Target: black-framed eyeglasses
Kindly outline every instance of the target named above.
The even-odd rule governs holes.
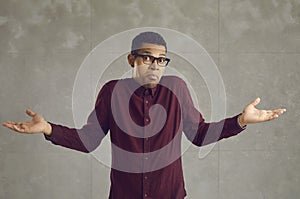
[[[135,53],[134,55],[133,53],[134,56],[141,57],[143,61],[143,63],[147,65],[151,65],[156,60],[158,65],[162,67],[166,67],[170,61],[170,59],[165,57],[155,57],[150,55],[146,55],[140,54]]]

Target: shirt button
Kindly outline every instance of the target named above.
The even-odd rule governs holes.
[[[147,104],[150,102],[147,100],[144,102]]]
[[[149,122],[149,120],[150,119],[146,118],[146,122]]]
[[[144,196],[147,197],[149,195],[145,194]]]
[[[148,157],[145,157],[145,160],[148,160]]]
[[[148,177],[146,176],[143,178],[148,179]]]

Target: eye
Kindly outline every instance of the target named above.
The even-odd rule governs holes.
[[[147,55],[144,55],[143,58],[145,61],[150,61],[151,59],[151,57]]]
[[[159,58],[158,59],[159,64],[160,63],[164,63],[166,60],[166,58],[161,57]]]

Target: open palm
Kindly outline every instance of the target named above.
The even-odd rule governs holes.
[[[28,109],[27,108],[26,112],[31,118],[32,116],[32,120],[24,122],[16,122],[8,121],[4,123],[3,122],[3,126],[20,133],[32,134],[36,133],[40,133],[44,132],[47,127],[48,124],[42,116]]]
[[[272,120],[278,117],[286,111],[286,109],[282,109],[270,110],[261,110],[254,107],[259,104],[260,100],[260,98],[258,98],[255,100],[245,107],[245,108],[242,115],[241,116],[241,120],[240,120],[244,125],[247,124],[255,123],[268,121]]]

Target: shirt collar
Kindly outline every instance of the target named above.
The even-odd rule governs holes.
[[[138,87],[134,92],[135,94],[139,96],[150,95],[153,97],[155,94],[157,90],[158,84],[156,87],[152,88],[146,88],[143,86],[138,85]],[[135,84],[139,84],[133,79],[132,79],[134,83]]]

